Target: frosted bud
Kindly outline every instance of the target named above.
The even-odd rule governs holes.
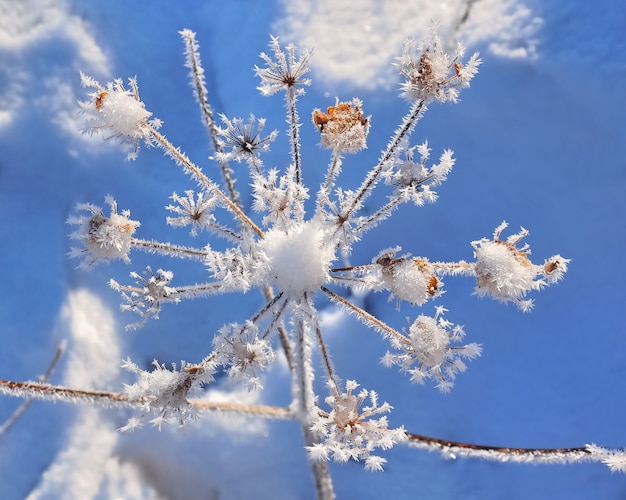
[[[431,298],[441,294],[440,288],[444,284],[434,273],[434,269],[426,258],[410,258],[410,256],[395,257],[397,249],[384,251],[375,258],[374,263],[380,266],[384,287],[390,291],[400,301],[407,301],[415,305],[421,305]]]
[[[381,362],[386,366],[398,365],[402,370],[411,374],[411,381],[422,385],[426,379],[431,378],[437,382],[437,388],[443,392],[448,392],[453,386],[453,381],[457,374],[466,370],[466,366],[463,359],[472,359],[480,355],[482,350],[480,345],[473,343],[462,345],[454,345],[461,341],[465,335],[461,326],[455,325],[443,318],[443,314],[446,310],[442,307],[437,307],[435,317],[423,315],[418,316],[409,329],[407,338],[390,337],[391,345],[400,352],[387,352]]]
[[[136,159],[140,140],[143,139],[147,144],[151,144],[151,131],[160,127],[161,121],[157,119],[149,119],[153,114],[146,110],[144,104],[139,98],[138,87],[135,79],[129,79],[130,90],[125,88],[121,79],[107,83],[106,87],[101,86],[96,80],[81,73],[81,82],[84,87],[96,88],[90,95],[90,100],[79,103],[81,108],[87,115],[85,130],[91,134],[103,132],[111,134],[106,138],[117,137],[134,145],[134,150],[128,155],[127,159]]]
[[[566,259],[558,255],[556,255],[548,259],[544,262],[543,269],[543,273],[545,277],[547,282],[551,284],[561,280],[567,270],[570,259]]]
[[[345,383],[346,391],[341,393],[333,380],[328,383],[332,394],[324,400],[332,408],[329,413],[317,407],[312,414],[312,429],[320,438],[320,442],[307,448],[310,458],[316,461],[326,461],[330,458],[338,462],[346,462],[350,460],[364,462],[365,468],[371,471],[383,471],[382,466],[387,460],[372,453],[376,448],[389,449],[397,443],[405,441],[407,436],[403,428],[389,428],[388,420],[385,414],[390,412],[392,408],[388,403],[379,404],[376,392],[363,389],[357,393],[358,384],[354,381],[350,380]]]
[[[312,119],[321,134],[321,145],[326,148],[342,152],[353,153],[366,148],[366,140],[369,130],[369,117],[364,118],[361,110],[362,102],[356,98],[350,103],[337,101],[335,105],[327,108],[327,114],[318,109],[313,110]]]
[[[428,41],[419,45],[415,51],[412,39],[405,42],[403,53],[397,65],[401,73],[407,80],[401,84],[402,96],[409,100],[422,100],[426,101],[437,100],[443,102],[449,101],[457,102],[459,94],[459,89],[469,86],[471,80],[477,72],[481,62],[476,52],[465,64],[461,62],[465,50],[462,44],[458,44],[454,56],[451,57],[443,51],[443,46],[440,37],[432,30]]]
[[[117,204],[112,197],[108,196],[104,199],[111,206],[111,214],[106,218],[100,208],[89,204],[77,204],[77,211],[86,211],[88,215],[73,216],[67,219],[67,224],[79,226],[77,230],[70,235],[71,239],[82,243],[85,248],[72,248],[70,253],[71,257],[84,257],[79,267],[86,267],[99,262],[107,262],[116,259],[120,259],[127,263],[131,261],[128,256],[131,248],[132,236],[140,223],[130,219],[130,211],[126,210],[119,214],[117,212]]]
[[[521,300],[530,290],[538,290],[547,285],[558,281],[566,270],[569,260],[558,256],[553,257],[545,262],[543,266],[533,264],[528,257],[530,250],[527,244],[517,249],[517,245],[529,232],[522,227],[520,232],[511,236],[505,242],[500,239],[501,232],[507,227],[507,223],[503,221],[495,230],[493,240],[483,239],[472,242],[476,262],[474,266],[477,282],[475,293],[480,296],[489,295],[502,302],[514,301],[521,310],[528,311],[532,306],[532,300]]]
[[[215,361],[217,365],[222,365],[227,367],[230,380],[243,382],[249,390],[263,389],[260,374],[265,368],[275,360],[275,353],[267,340],[258,337],[258,328],[251,322],[246,322],[246,325],[232,324],[223,327],[213,341],[216,355]]]

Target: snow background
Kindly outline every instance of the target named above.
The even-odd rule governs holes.
[[[127,378],[118,367],[127,355],[145,368],[155,357],[161,362],[195,361],[208,351],[213,333],[225,322],[244,319],[263,305],[257,294],[199,300],[165,308],[160,319],[133,333],[122,328],[137,318],[118,313],[119,297],[106,286],[109,276],[126,283],[128,272],[150,265],[174,270],[177,284],[203,280],[202,266],[135,254],[131,266],[117,264],[82,273],[65,255],[69,248],[65,220],[77,201],[101,204],[109,193],[142,224],[137,236],[186,243],[186,231],[167,228],[163,219],[170,194],[194,187],[159,151],[142,149],[136,162],[128,163],[117,145],[81,136],[76,100],[84,98],[77,73],[81,70],[101,80],[137,75],[143,102],[165,123],[163,133],[210,173],[208,142],[188,82],[178,31],[184,27],[197,31],[213,107],[231,117],[263,116],[285,136],[282,99],[259,97],[252,69],[271,34],[314,48],[313,83],[300,103],[305,183],[318,186],[328,161],[307,121],[309,110],[359,96],[373,121],[367,151],[347,160],[339,183],[345,187],[356,185],[384,146],[405,111],[388,68],[406,36],[422,37],[432,19],[440,20],[442,34],[455,33],[462,2],[336,0],[273,2],[256,0],[107,3],[51,0],[0,0],[0,223],[4,236],[0,251],[4,280],[0,312],[0,379],[29,380],[44,372],[60,341],[67,338],[70,346],[51,382],[117,390]],[[418,209],[407,206],[357,244],[351,262],[367,262],[384,247],[401,245],[404,251],[441,260],[471,259],[470,241],[489,235],[501,220],[529,229],[534,261],[559,253],[573,260],[565,281],[538,294],[532,314],[471,296],[471,280],[446,278],[446,294],[438,301],[449,309],[448,320],[465,325],[468,341],[482,343],[485,350],[445,397],[431,386],[414,386],[398,371],[384,368],[377,362],[388,346],[377,335],[320,301],[327,313],[329,345],[339,375],[376,391],[395,407],[390,422],[421,434],[475,443],[527,447],[567,447],[593,443],[616,448],[625,446],[623,389],[626,370],[623,326],[626,161],[620,147],[626,128],[626,11],[621,0],[527,0],[477,0],[458,34],[482,54],[484,65],[458,105],[433,105],[413,135],[412,143],[428,139],[435,159],[444,148],[453,148],[458,164],[439,191],[440,202]],[[0,490],[3,498],[240,498],[313,498],[298,423],[205,418],[181,434],[174,429],[117,434],[128,414],[37,401],[0,440]],[[503,499],[617,499],[626,496],[626,479],[601,465],[539,466],[443,460],[437,455],[398,446],[384,455],[389,461],[384,474],[368,474],[360,464],[331,465],[338,498]],[[370,311],[399,329],[422,311],[405,306],[399,311],[380,294],[361,299]],[[284,368],[278,365],[268,374],[262,402],[286,405],[290,392]],[[284,136],[265,159],[266,166],[285,167],[289,158]],[[10,415],[20,401],[1,398],[0,421]],[[237,177],[248,203],[247,174],[242,168]]]

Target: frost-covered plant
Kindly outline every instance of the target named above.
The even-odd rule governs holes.
[[[411,145],[410,136],[431,101],[457,102],[460,90],[468,87],[480,63],[477,53],[464,62],[462,45],[449,57],[436,33],[419,45],[407,41],[398,63],[403,96],[411,107],[378,159],[353,191],[337,186],[344,154],[354,154],[366,148],[371,123],[359,98],[312,111],[312,122],[319,132],[321,146],[331,151],[323,183],[313,194],[304,182],[300,146],[300,119],[296,102],[311,82],[307,77],[310,52],[282,45],[272,36],[270,54],[261,53],[265,66],[255,68],[262,95],[285,94],[291,163],[283,169],[266,169],[261,158],[277,135],[276,131],[264,134],[265,121],[252,115],[246,120],[222,116],[218,126],[208,99],[195,34],[185,29],[182,34],[193,88],[216,152],[213,157],[220,167],[224,189],[159,132],[161,122],[146,109],[134,79],[127,90],[120,79],[104,85],[82,74],[83,85],[94,90],[82,104],[88,133],[121,138],[131,144],[130,160],[136,157],[141,142],[159,147],[197,183],[198,190],[172,195],[167,223],[176,227],[189,226],[192,236],[206,231],[226,242],[215,249],[207,242],[196,248],[134,237],[140,222],[131,220],[128,209],[119,214],[114,199],[105,199],[112,209],[107,217],[97,205],[81,204],[67,223],[77,227],[70,237],[82,247],[72,249],[71,256],[81,258],[81,268],[117,259],[130,263],[130,251],[139,250],[196,261],[200,266],[199,283],[178,286],[171,270],[132,272],[133,284],[110,283],[125,301],[121,309],[139,314],[139,321],[130,325],[134,329],[162,313],[162,305],[210,295],[260,290],[267,303],[243,324],[229,322],[213,336],[213,350],[196,364],[184,362],[169,369],[155,360],[155,369],[147,372],[128,359],[123,366],[138,377],[136,383],[127,385],[125,394],[99,393],[17,382],[2,384],[3,391],[17,395],[105,401],[137,407],[140,411],[123,429],[133,429],[147,420],[159,426],[170,419],[186,426],[199,411],[219,408],[196,400],[221,368],[251,391],[263,388],[263,370],[282,353],[291,371],[292,403],[288,409],[232,404],[218,406],[221,410],[300,420],[320,499],[335,497],[326,461],[362,461],[368,470],[381,470],[386,460],[376,453],[401,443],[460,456],[475,456],[488,459],[541,462],[604,461],[614,470],[626,470],[626,459],[622,453],[593,446],[562,450],[491,449],[418,436],[387,419],[392,407],[371,390],[361,389],[356,381],[343,382],[331,359],[314,297],[320,293],[388,340],[392,349],[382,356],[384,366],[397,366],[419,385],[430,379],[442,393],[451,390],[456,376],[467,369],[465,362],[481,355],[482,347],[475,343],[464,343],[465,331],[444,317],[443,306],[427,307],[402,332],[357,306],[338,289],[352,289],[364,292],[388,292],[390,300],[422,306],[441,297],[444,276],[457,275],[476,280],[476,293],[529,310],[532,304],[526,295],[563,278],[569,260],[555,255],[540,265],[532,263],[528,244],[517,246],[529,233],[524,229],[502,241],[505,222],[496,228],[492,238],[473,241],[475,262],[443,262],[402,252],[400,247],[383,248],[370,262],[348,265],[354,246],[364,234],[391,216],[403,202],[420,206],[437,200],[436,188],[445,180],[456,162],[451,151],[445,150],[434,164],[427,143]],[[255,215],[246,212],[239,195],[229,162],[234,160],[249,165]],[[327,397],[314,393],[314,350],[320,353],[322,376],[330,393]],[[365,209],[365,202],[376,189],[388,189],[388,200],[375,210]],[[229,212],[236,223],[225,226],[215,214],[220,211]],[[309,196],[313,195],[311,214],[306,211]]]

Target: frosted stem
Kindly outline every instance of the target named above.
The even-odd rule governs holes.
[[[350,311],[354,312],[361,321],[368,326],[373,327],[381,332],[385,335],[392,335],[400,338],[403,342],[410,343],[410,340],[405,336],[366,311],[355,305],[343,297],[323,286],[322,285],[321,290],[328,294],[334,302],[337,302],[348,308]]]
[[[0,436],[6,433],[10,427],[14,424],[33,402],[33,398],[28,398],[12,413],[0,427]],[[54,356],[47,369],[44,375],[38,377],[38,382],[43,383],[47,382],[54,371],[66,348],[67,343],[64,339],[58,346]]]
[[[171,257],[196,259],[201,260],[205,259],[210,254],[203,250],[175,245],[155,241],[151,241],[135,238],[131,238],[131,244],[134,248],[146,251],[150,253],[155,253]]]
[[[366,221],[360,224],[355,228],[354,233],[358,234],[365,230],[369,229],[373,227],[383,220],[391,216],[391,212],[402,202],[401,198],[396,196],[386,204],[369,217],[368,217]]]
[[[309,325],[305,324],[304,319],[300,317],[295,320],[295,336],[296,369],[292,372],[293,386],[297,417],[300,421],[305,441],[307,447],[319,443],[319,438],[311,429],[315,398],[313,387],[314,374],[312,364],[312,349]],[[331,477],[326,462],[311,461],[311,466],[318,500],[331,500],[335,498]],[[308,303],[309,299],[305,296],[304,300]]]
[[[381,157],[377,165],[368,174],[366,178],[363,182],[351,204],[345,213],[339,217],[341,221],[348,220],[352,214],[360,205],[361,201],[367,197],[371,190],[378,180],[386,165],[396,151],[403,138],[409,135],[421,116],[425,105],[425,100],[417,100],[413,105],[410,111],[405,117],[402,124],[397,130],[395,134],[390,141],[386,150]]]
[[[602,461],[586,447],[566,448],[521,448],[499,447],[471,444],[429,437],[411,433],[407,433],[409,439],[405,442],[408,446],[420,448],[430,451],[437,451],[447,458],[467,457],[502,462],[560,464],[593,461]]]
[[[131,407],[140,408],[147,402],[146,398],[129,399],[125,394],[102,391],[83,390],[32,382],[20,382],[0,380],[0,393],[13,397],[60,401],[68,403],[79,403],[94,404],[106,407]],[[260,405],[252,405],[224,402],[213,402],[202,400],[190,400],[189,405],[205,411],[215,411],[253,415],[273,419],[294,419],[294,413],[289,408]]]
[[[217,158],[222,158],[219,153],[223,152],[222,144],[219,139],[218,128],[215,123],[213,116],[213,111],[208,99],[208,94],[204,77],[204,70],[201,63],[198,44],[195,38],[195,33],[189,30],[183,30],[180,33],[184,40],[186,51],[186,65],[190,70],[191,84],[196,98],[200,107],[201,114],[210,136],[214,150],[217,154]],[[242,206],[232,173],[232,170],[228,162],[222,159],[218,159],[219,166],[230,197],[234,204],[241,208]]]
[[[295,180],[297,184],[302,184],[301,164],[300,155],[299,124],[299,119],[296,106],[296,96],[294,87],[290,86],[285,94],[286,98],[286,103],[288,111],[288,122],[290,125],[290,130],[292,157],[295,168]]]

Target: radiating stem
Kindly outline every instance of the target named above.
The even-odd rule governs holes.
[[[183,258],[188,258],[202,260],[210,254],[204,250],[187,247],[154,241],[150,241],[136,238],[131,238],[131,245],[137,249],[143,250],[152,253],[156,253],[172,257]]]
[[[228,209],[238,217],[261,237],[263,237],[263,232],[243,211],[237,204],[233,201],[209,178],[203,173],[201,169],[197,166],[183,153],[179,149],[174,147],[163,135],[153,128],[150,128],[150,133],[157,143],[165,152],[169,156],[178,164],[182,166],[186,172],[196,179],[196,181],[209,190],[216,193],[222,200]]]
[[[300,420],[306,446],[312,446],[319,443],[319,438],[311,429],[315,398],[313,387],[314,376],[312,362],[312,349],[310,325],[305,324],[304,319],[300,317],[295,319],[295,340],[296,368],[292,374],[294,395],[296,406],[296,416]],[[333,500],[335,496],[331,479],[326,462],[310,461],[318,500]],[[309,302],[309,298],[305,294],[304,301]]]
[[[403,138],[409,135],[419,119],[424,109],[425,104],[425,100],[418,100],[413,105],[410,111],[405,117],[402,124],[395,134],[376,166],[368,174],[366,178],[363,182],[351,204],[348,208],[345,213],[341,215],[341,220],[348,220],[352,214],[359,206],[362,200],[366,198],[369,193],[378,180],[386,165],[396,151]]]
[[[323,338],[321,329],[318,322],[315,325],[315,331],[319,346],[320,352],[327,375],[328,379],[333,382],[334,385],[337,385],[337,380],[333,364],[329,353],[326,345]]]
[[[354,234],[359,234],[364,230],[372,227],[381,221],[389,217],[391,213],[402,201],[400,197],[396,196],[386,204],[378,210],[375,213],[368,217],[366,221],[362,223],[354,229]]]
[[[339,151],[335,149],[333,152],[331,162],[326,173],[325,180],[323,185],[318,192],[316,206],[316,212],[319,212],[323,207],[326,195],[328,196],[341,167],[341,155]]]
[[[357,317],[367,325],[374,327],[386,335],[389,334],[397,337],[403,341],[410,344],[410,340],[405,336],[385,323],[361,308],[355,305],[346,299],[327,288],[322,285],[321,289],[332,298],[334,302],[337,302],[350,309],[356,313]]]

